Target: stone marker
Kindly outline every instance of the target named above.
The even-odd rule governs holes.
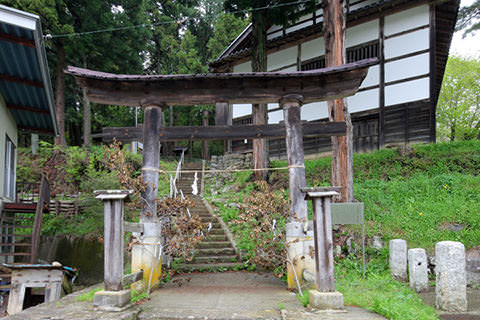
[[[436,293],[435,306],[439,309],[450,312],[463,312],[467,311],[466,281],[465,266],[465,248],[463,244],[459,242],[449,241],[443,241],[436,244],[435,248],[436,260]]]
[[[428,266],[426,253],[424,249],[420,248],[414,249],[408,249],[408,261],[409,279],[410,287],[414,289],[417,292],[422,292],[428,290]]]
[[[407,242],[402,239],[392,239],[389,244],[389,264],[391,272],[393,278],[400,281],[407,281]]]

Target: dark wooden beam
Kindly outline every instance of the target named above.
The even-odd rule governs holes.
[[[30,47],[35,48],[35,42],[32,40],[27,39],[4,33],[1,33],[0,31],[0,40],[8,41],[14,43]]]
[[[43,114],[50,114],[50,111],[45,109],[41,109],[30,107],[7,103],[7,108],[14,110],[28,111],[29,112]]]
[[[170,105],[183,105],[212,104],[217,102],[242,103],[246,104],[277,103],[284,96],[288,94],[295,94],[302,95],[306,103],[329,100],[349,96],[355,94],[366,75],[369,67],[377,63],[377,59],[369,59],[336,67],[304,72],[276,72],[230,73],[187,75],[159,75],[153,76],[121,75],[111,74],[73,67],[69,67],[66,73],[75,76],[78,85],[87,88],[87,95],[91,102],[110,105],[137,106],[147,104],[152,101]]]
[[[229,139],[233,140],[261,138],[280,138],[285,137],[285,124],[270,124],[268,125],[218,126],[211,126],[207,127],[201,126],[184,126],[162,127],[159,130],[160,141],[198,140],[220,140]],[[346,126],[344,122],[305,122],[302,124],[304,137],[319,136],[323,136],[327,137],[334,136],[344,136],[346,131]],[[114,138],[120,141],[128,142],[129,141],[143,141],[143,128],[124,127],[122,128],[104,128],[102,134],[96,134],[92,137],[101,138],[107,142],[113,141]]]
[[[53,129],[40,128],[27,126],[17,125],[18,130],[33,133],[37,133],[41,134],[54,135],[54,133]]]
[[[8,74],[0,74],[0,80],[22,84],[26,85],[31,86],[42,88],[44,87],[43,83],[41,81],[37,81],[29,79],[24,79],[19,77],[7,75]]]

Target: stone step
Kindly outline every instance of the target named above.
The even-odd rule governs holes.
[[[198,244],[198,248],[201,249],[220,248],[227,248],[227,247],[231,248],[232,246],[230,242],[228,241],[208,241],[204,240]]]
[[[211,222],[214,223],[218,221],[216,217],[211,216],[209,217],[199,217],[201,218],[201,222],[203,223],[207,223]]]
[[[219,255],[215,256],[195,256],[193,260],[191,262],[187,262],[187,264],[194,263],[209,263],[230,262],[237,262],[238,258],[236,255]]]
[[[236,254],[234,248],[230,247],[225,247],[223,248],[209,248],[199,249],[195,251],[195,257],[202,257],[221,256],[231,256]]]
[[[213,228],[209,231],[209,235],[225,235],[225,231],[222,228],[218,229],[213,229]]]
[[[205,241],[215,241],[213,242],[222,241],[227,241],[228,239],[225,234],[221,235],[207,235],[209,236],[205,237]]]
[[[239,270],[243,268],[243,263],[237,262],[230,262],[228,263],[221,263],[203,264],[199,263],[185,264],[181,264],[177,267],[178,272],[194,272],[192,271],[207,272],[223,271],[234,270]]]

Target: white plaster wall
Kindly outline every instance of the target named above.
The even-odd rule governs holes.
[[[378,108],[379,104],[379,89],[373,89],[365,91],[358,92],[353,96],[347,97],[348,109],[351,113],[363,111]]]
[[[321,101],[323,102],[318,102],[306,104],[301,107],[301,119],[309,121],[321,119],[328,118],[328,103],[325,101]]]
[[[387,59],[418,51],[430,48],[429,47],[429,28],[410,33],[400,36],[385,40],[385,58]]]
[[[390,62],[385,64],[385,81],[388,82],[411,77],[415,76],[422,75],[429,73],[430,63],[429,52],[424,54],[415,56],[403,59]]]
[[[244,116],[249,115],[252,113],[252,105],[250,104],[233,104],[233,119]]]
[[[366,78],[365,78],[360,87],[361,88],[373,86],[379,84],[379,77],[380,75],[379,66],[377,65],[369,67],[369,69]]]
[[[276,69],[296,63],[297,57],[297,46],[294,46],[268,55],[267,60],[267,69],[268,71]]]
[[[4,198],[5,158],[6,134],[11,139],[16,146],[18,146],[18,139],[17,126],[15,121],[10,111],[6,108],[6,104],[1,94],[0,95],[0,202],[2,198]]]
[[[403,11],[390,15],[386,16],[385,19],[384,31],[386,36],[404,31],[429,24],[429,5],[421,5],[423,6],[416,7]]]
[[[234,73],[251,72],[252,72],[251,63],[251,61],[247,61],[247,62],[237,65],[234,66],[233,71]]]
[[[429,87],[430,83],[429,78],[422,78],[422,79],[406,82],[394,85],[390,85],[385,87],[385,106],[395,105],[397,104],[420,100],[429,98]]]
[[[319,38],[317,38],[304,43],[302,43],[301,53],[301,57],[302,61],[308,60],[325,54],[325,50],[323,37]]]
[[[380,20],[377,19],[355,26],[346,30],[346,46],[347,48],[378,39],[379,33],[379,21]]]

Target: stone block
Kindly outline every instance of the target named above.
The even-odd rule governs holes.
[[[131,290],[127,290],[115,291],[105,291],[103,290],[95,293],[94,298],[94,308],[98,310],[107,311],[118,312],[124,310],[130,306],[131,296]]]
[[[417,292],[422,292],[428,290],[428,267],[427,256],[425,250],[421,248],[417,248],[413,249],[408,249],[408,261],[409,279],[410,287],[414,289]]]
[[[443,241],[436,244],[435,248],[436,260],[436,293],[435,306],[439,309],[450,312],[467,312],[466,280],[466,269],[465,248],[463,244],[459,242],[449,241]]]
[[[480,285],[480,246],[478,246],[468,250],[466,253],[466,275],[467,285],[472,286],[476,286]]]
[[[344,309],[343,294],[337,291],[333,292],[320,292],[315,289],[309,291],[309,299],[310,307],[317,309],[325,310],[334,309]]]
[[[407,242],[402,239],[392,239],[389,244],[389,264],[391,272],[393,278],[400,281],[407,281]]]

